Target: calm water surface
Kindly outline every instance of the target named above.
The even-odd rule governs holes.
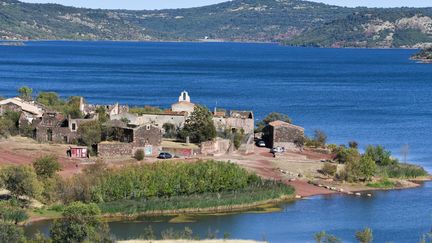
[[[340,49],[320,49],[296,48],[267,44],[199,43],[71,42],[31,42],[24,46],[0,46],[0,96],[13,97],[21,85],[31,86],[35,91],[56,91],[64,97],[72,95],[82,95],[91,103],[111,103],[118,102],[131,105],[155,105],[167,107],[176,100],[181,90],[189,90],[193,102],[205,104],[210,108],[217,106],[231,109],[254,110],[257,119],[262,119],[268,112],[276,111],[288,114],[311,135],[316,128],[325,130],[331,143],[345,143],[350,140],[357,140],[363,148],[368,144],[382,144],[392,151],[393,155],[400,157],[401,148],[405,143],[410,146],[409,160],[422,165],[432,171],[432,78],[432,66],[408,60],[414,50]],[[275,242],[302,242],[310,240],[313,232],[324,229],[350,240],[354,230],[366,226],[374,227],[377,241],[417,242],[420,234],[428,231],[431,225],[430,184],[423,188],[398,192],[377,193],[371,200],[346,197],[315,198],[284,206],[283,212],[262,215],[248,214],[199,218],[198,222],[189,224],[200,232],[217,228],[222,232],[230,232],[233,237],[261,239],[265,238]],[[114,234],[121,236],[142,230],[144,223],[124,223],[112,223]],[[180,224],[174,227],[184,227]]]

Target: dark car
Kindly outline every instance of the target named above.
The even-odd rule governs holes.
[[[256,145],[259,147],[266,147],[266,143],[262,140],[260,140],[256,142]]]
[[[165,152],[161,152],[158,156],[157,158],[160,159],[170,159],[174,157],[169,153]]]

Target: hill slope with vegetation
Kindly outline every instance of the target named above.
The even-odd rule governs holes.
[[[39,40],[43,39],[70,40],[142,40],[165,41],[192,41],[204,39],[215,39],[227,41],[277,41],[292,45],[329,47],[336,46],[385,47],[419,46],[432,40],[432,8],[402,8],[382,9],[350,8],[333,6],[320,3],[296,0],[235,0],[213,5],[195,8],[143,11],[91,9],[68,7],[55,4],[37,4],[25,3],[14,0],[0,0],[0,38],[4,40]]]

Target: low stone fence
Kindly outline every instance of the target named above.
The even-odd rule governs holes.
[[[100,143],[97,148],[98,152],[98,156],[105,157],[126,156],[132,156],[133,154],[133,145],[130,143]]]

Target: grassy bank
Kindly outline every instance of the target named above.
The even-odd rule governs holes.
[[[205,213],[218,212],[229,212],[249,209],[271,201],[275,202],[284,199],[293,198],[294,190],[292,187],[280,183],[272,182],[267,182],[261,187],[251,187],[235,191],[215,193],[209,193],[190,195],[176,196],[165,198],[157,198],[130,200],[121,200],[103,203],[98,204],[103,214],[124,215],[157,215],[181,213],[192,213],[201,212]]]
[[[368,187],[377,188],[387,189],[394,188],[396,185],[396,183],[385,178],[378,181],[374,182],[372,182],[367,184]]]

